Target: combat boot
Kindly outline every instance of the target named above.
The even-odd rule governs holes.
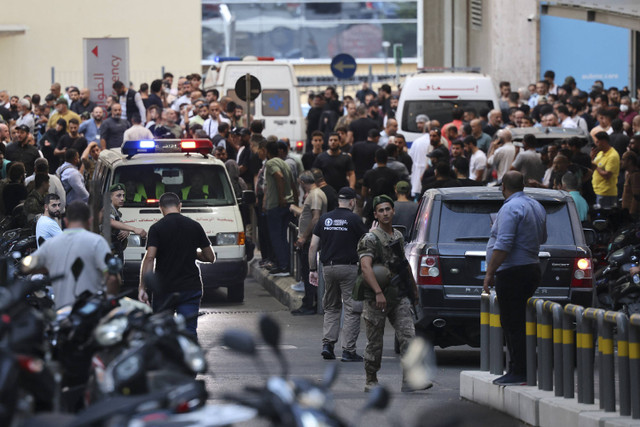
[[[378,386],[378,382],[377,375],[374,371],[374,373],[366,372],[366,381],[364,389],[364,392],[369,392],[373,390],[374,388]]]

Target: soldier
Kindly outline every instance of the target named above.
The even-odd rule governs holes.
[[[402,233],[392,228],[394,209],[394,201],[384,194],[373,198],[374,216],[379,225],[363,237],[358,244],[358,253],[360,260],[362,278],[368,286],[364,286],[364,300],[363,317],[365,321],[367,344],[364,355],[366,379],[364,391],[368,392],[378,385],[377,373],[381,365],[382,350],[385,322],[387,317],[394,328],[400,344],[401,355],[404,355],[409,343],[415,336],[411,301],[417,301],[417,289],[404,254],[404,242]],[[402,392],[415,391],[406,383],[403,373]],[[429,389],[433,384],[429,382],[419,389]]]

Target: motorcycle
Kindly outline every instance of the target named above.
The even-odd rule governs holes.
[[[594,288],[594,306],[608,310],[620,311],[628,315],[640,313],[640,274],[630,275],[630,269],[640,263],[640,245],[628,245],[609,254],[606,259],[608,265],[603,269],[595,274],[596,284]]]
[[[224,394],[225,399],[257,410],[258,415],[270,421],[272,425],[285,426],[317,425],[332,426],[346,426],[350,424],[339,417],[335,411],[335,406],[330,390],[338,375],[338,364],[333,364],[328,367],[320,386],[311,380],[302,378],[289,378],[287,362],[279,347],[280,339],[280,327],[271,317],[263,316],[259,324],[263,339],[271,349],[281,364],[282,375],[269,377],[263,387],[247,386],[244,394]],[[229,330],[224,333],[222,340],[224,345],[237,352],[254,358],[258,367],[263,369],[264,365],[257,356],[256,346],[253,337],[247,332],[236,330]],[[383,387],[378,387],[370,394],[369,399],[360,412],[360,417],[370,409],[383,410],[389,405],[390,393]]]

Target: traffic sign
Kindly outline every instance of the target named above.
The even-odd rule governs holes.
[[[250,97],[249,101],[253,101],[260,95],[261,91],[261,85],[257,77],[249,74],[249,97]],[[235,85],[235,92],[238,97],[243,101],[247,101],[246,97],[247,89],[247,76],[245,75],[238,79]]]
[[[331,70],[333,75],[338,78],[343,79],[347,79],[352,77],[355,73],[357,65],[354,57],[348,54],[341,53],[337,55],[332,59],[331,66]]]

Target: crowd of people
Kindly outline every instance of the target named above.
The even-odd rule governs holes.
[[[579,88],[571,76],[558,86],[553,71],[547,71],[542,80],[514,92],[509,82],[500,82],[500,105],[491,111],[462,106],[454,108],[447,124],[419,113],[414,119],[422,135],[408,144],[395,116],[400,94],[384,83],[376,93],[365,83],[354,97],[339,98],[334,86],[310,97],[304,153],[290,152],[290,140],[282,135],[263,135],[263,121],[245,119],[242,106],[213,90],[202,91],[200,73],[178,78],[175,87],[171,72],[137,90],[116,81],[104,107],[92,103],[89,90],[53,84],[45,97],[36,94],[19,97],[0,90],[0,216],[40,217],[38,228],[44,241],[60,233],[65,206],[88,202],[91,190],[89,185],[100,151],[121,146],[124,141],[157,138],[209,138],[214,146],[212,154],[226,164],[237,197],[245,188],[256,191],[256,214],[258,234],[262,265],[273,277],[290,275],[290,242],[299,250],[302,281],[293,288],[304,293],[303,304],[293,315],[316,314],[317,254],[319,249],[327,288],[323,304],[326,315],[322,357],[335,358],[333,347],[339,336],[339,312],[344,304],[346,337],[343,343],[343,361],[362,361],[355,351],[361,307],[349,296],[357,277],[363,277],[372,292],[365,293],[368,338],[374,339],[384,317],[373,315],[388,306],[371,268],[371,259],[385,260],[377,251],[376,240],[394,241],[400,239],[390,227],[391,223],[411,229],[422,193],[434,187],[498,185],[511,170],[520,172],[526,186],[566,190],[574,197],[581,220],[587,220],[589,206],[611,207],[618,204],[636,217],[640,212],[640,101],[628,92],[596,81],[588,93]],[[520,141],[514,141],[511,129],[538,127],[577,128],[583,134],[542,146],[532,131]],[[126,186],[112,187],[112,244],[132,232],[143,235],[147,232],[121,225],[118,208],[126,198]],[[368,383],[375,384],[381,348],[365,351]],[[71,211],[77,224],[86,224],[86,211],[77,208]],[[402,325],[406,319],[398,314],[397,326],[408,335],[402,341],[403,348],[412,332]],[[288,242],[289,223],[297,223],[297,240]],[[387,232],[380,237],[366,231],[377,227]],[[111,250],[121,257],[123,252],[114,244]],[[334,232],[347,233],[336,240]],[[243,219],[251,217],[244,207]]]

